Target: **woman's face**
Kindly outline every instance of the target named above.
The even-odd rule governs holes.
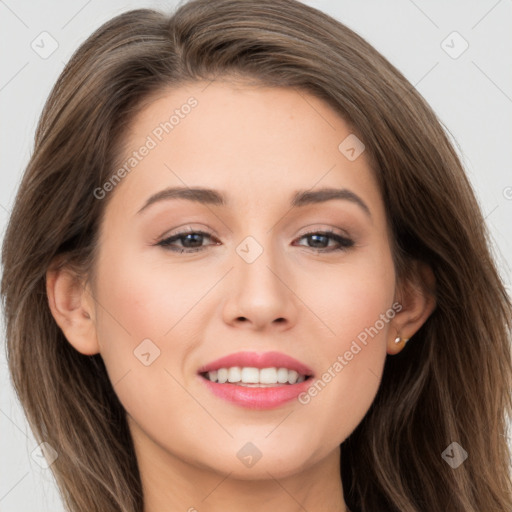
[[[118,186],[105,185],[111,196],[102,226],[94,292],[97,344],[116,392],[125,409],[138,452],[157,460],[175,460],[246,479],[289,475],[331,455],[361,421],[377,393],[390,338],[394,338],[395,275],[383,202],[363,148],[344,122],[324,101],[293,89],[258,87],[215,82],[190,84],[163,94],[143,108],[127,133]],[[235,359],[209,367],[229,369],[213,372],[212,378],[271,382],[264,387],[209,382],[200,372],[205,366],[232,354]],[[296,384],[274,382],[294,379],[293,367],[313,376]],[[253,356],[274,352],[280,357],[239,359],[239,352],[251,352]],[[192,194],[190,188],[212,189],[212,193]],[[297,368],[285,355],[303,364]]]

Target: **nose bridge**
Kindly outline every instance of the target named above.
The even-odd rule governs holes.
[[[273,237],[273,232],[266,229],[260,229],[257,233],[246,236],[235,248],[234,269],[228,301],[225,312],[227,321],[232,322],[242,318],[254,325],[260,327],[273,322],[294,322],[295,318],[294,313],[295,308],[293,294],[286,284],[287,278],[281,269],[287,267],[283,255],[279,254],[279,248]]]
[[[267,233],[263,231],[256,235],[248,235],[240,242],[236,248],[236,252],[238,257],[235,264],[237,277],[244,287],[251,287],[252,293],[277,294],[282,294],[283,283],[278,276],[280,267],[282,267],[283,255],[279,255],[277,245],[273,239],[272,232]]]

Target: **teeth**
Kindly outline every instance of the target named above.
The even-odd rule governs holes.
[[[279,368],[277,371],[277,382],[280,383],[287,383],[288,381],[288,370],[285,368]]]
[[[251,367],[244,367],[241,371],[241,381],[244,383],[249,383],[256,384],[260,382],[259,369]]]
[[[242,385],[252,386],[257,385],[293,384],[302,382],[306,379],[306,375],[299,375],[296,371],[281,367],[281,368],[272,367],[260,369],[252,367],[231,367],[229,368],[221,368],[207,373],[207,378],[213,382],[225,383],[227,382]]]
[[[260,370],[259,375],[260,373],[259,380],[261,384],[275,384],[278,382],[277,379],[277,369],[275,368],[265,368]]]
[[[298,376],[298,374],[296,371],[292,370],[290,370],[288,376],[288,382],[291,384],[295,384],[297,380]]]
[[[241,368],[239,367],[232,367],[228,369],[228,382],[233,383],[239,382],[241,379]]]
[[[209,379],[213,382],[215,382],[215,373],[217,373],[217,380],[219,383],[223,383],[227,382],[228,378],[228,370],[224,368],[222,368],[217,371],[208,372]]]

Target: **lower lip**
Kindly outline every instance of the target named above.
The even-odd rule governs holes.
[[[213,394],[225,400],[250,409],[270,409],[278,407],[296,398],[308,388],[312,381],[312,376],[300,383],[283,385],[272,387],[249,387],[228,383],[214,383],[203,377],[199,377]]]

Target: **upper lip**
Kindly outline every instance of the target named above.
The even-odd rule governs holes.
[[[241,367],[267,368],[271,367],[284,368],[297,371],[300,375],[313,376],[313,372],[311,368],[294,358],[283,353],[272,351],[263,353],[251,352],[241,352],[235,353],[222,357],[199,368],[198,373],[203,373],[220,369],[220,368]]]

